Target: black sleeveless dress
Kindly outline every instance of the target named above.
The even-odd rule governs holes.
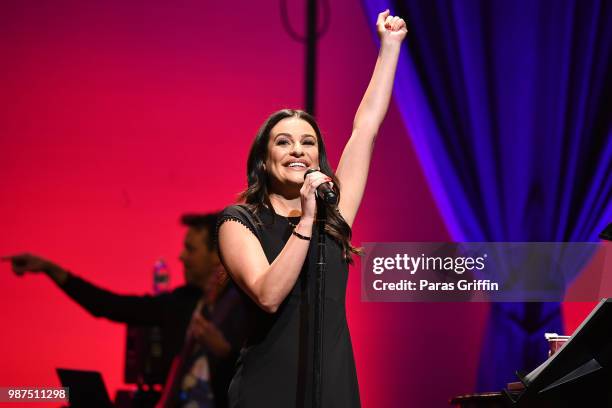
[[[241,353],[229,391],[229,406],[233,408],[277,408],[312,407],[312,398],[315,280],[317,253],[316,246],[317,234],[315,225],[309,251],[300,275],[293,289],[274,314],[265,312],[243,293],[248,308],[249,334],[246,344]],[[326,241],[327,268],[325,276],[325,293],[323,333],[322,407],[329,408],[335,407],[350,408],[360,406],[359,392],[351,342],[346,319],[345,296],[348,274],[348,265],[342,258],[341,246],[328,235]],[[274,261],[291,235],[292,225],[299,223],[299,218],[288,218],[277,215],[266,209],[255,216],[243,205],[233,205],[223,211],[218,226],[229,220],[240,222],[257,237],[270,264]]]

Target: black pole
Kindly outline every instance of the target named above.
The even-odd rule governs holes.
[[[313,364],[313,408],[321,408],[322,404],[322,365],[323,343],[323,322],[324,310],[325,288],[326,256],[325,241],[325,225],[326,213],[325,204],[318,201],[317,215],[318,235],[317,246],[318,244],[318,255],[315,288],[316,293],[314,323],[314,351],[313,355],[314,359]]]
[[[316,276],[315,297],[313,368],[313,395],[312,404],[313,408],[322,408],[322,364],[324,297],[325,290],[324,281],[326,263],[324,222],[325,218],[325,205],[318,202],[317,216],[318,220],[318,256]],[[307,28],[307,38],[305,60],[306,64],[305,83],[305,110],[315,117],[316,65],[317,23],[317,0],[308,0],[306,4]]]
[[[306,62],[305,85],[305,110],[312,115],[315,116],[315,101],[316,79],[316,55],[317,33],[317,0],[308,0],[306,4],[306,13],[307,19],[306,23],[307,29],[307,37],[305,61]]]

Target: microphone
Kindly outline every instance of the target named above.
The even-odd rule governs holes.
[[[319,185],[316,191],[317,198],[321,199],[328,204],[332,205],[336,205],[338,200],[337,194],[335,192],[332,188],[330,183],[326,182]],[[319,170],[313,169],[308,169],[304,175],[304,179],[309,174]]]

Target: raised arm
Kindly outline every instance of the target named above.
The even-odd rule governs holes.
[[[341,194],[339,209],[342,215],[349,225],[353,223],[365,189],[373,148],[377,133],[388,109],[401,44],[407,33],[406,24],[401,18],[390,16],[388,9],[378,15],[377,24],[377,30],[381,41],[381,45],[376,63],[371,79],[354,118],[352,134],[342,154],[336,173],[340,182]]]
[[[148,325],[161,324],[163,315],[164,305],[161,297],[120,295],[98,287],[70,273],[56,263],[35,255],[25,253],[16,255],[0,257],[0,261],[11,262],[14,273],[21,276],[27,273],[39,274],[43,273],[53,280],[62,291],[93,315],[97,317],[104,317],[117,322],[130,323]]]

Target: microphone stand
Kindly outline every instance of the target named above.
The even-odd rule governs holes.
[[[313,408],[321,408],[322,398],[322,371],[323,337],[324,306],[325,300],[325,281],[326,263],[325,232],[326,206],[317,199],[317,214],[318,236],[317,244],[318,254],[316,273],[315,296],[314,334],[313,389]]]

